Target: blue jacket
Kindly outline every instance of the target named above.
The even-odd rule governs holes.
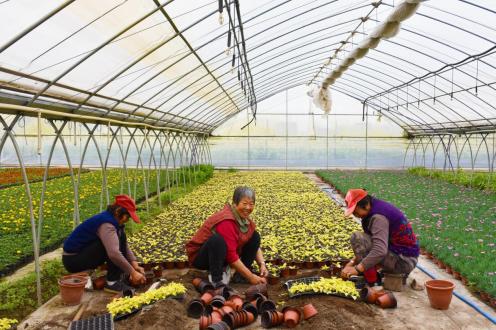
[[[115,226],[118,233],[119,231],[119,225],[117,221],[112,214],[108,211],[104,211],[88,219],[76,227],[74,230],[65,241],[63,248],[65,252],[72,253],[76,253],[80,252],[83,248],[87,246],[96,240],[99,239],[97,235],[98,228],[104,223],[110,223]]]

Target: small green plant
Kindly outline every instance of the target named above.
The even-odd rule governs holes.
[[[10,282],[5,281],[0,283],[0,318],[13,318],[21,320],[37,308],[36,293],[36,274],[32,272],[20,279]],[[57,280],[63,275],[67,273],[64,268],[60,260],[49,260],[41,263],[42,302],[45,302],[57,294],[59,290]]]

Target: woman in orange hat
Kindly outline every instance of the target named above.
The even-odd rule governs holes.
[[[394,205],[369,195],[364,189],[350,189],[347,193],[345,199],[347,206],[345,216],[353,215],[361,219],[363,232],[354,232],[351,237],[351,243],[355,256],[342,270],[342,275],[348,277],[363,273],[366,281],[371,285],[379,282],[377,269],[382,268],[385,272],[403,274],[407,276],[417,264],[419,253],[419,245],[410,223],[402,212]]]
[[[107,262],[107,282],[104,289],[109,292],[120,293],[130,289],[122,280],[122,274],[129,274],[132,283],[145,283],[144,269],[138,265],[136,259],[127,242],[124,225],[130,218],[137,223],[141,223],[136,211],[136,205],[133,199],[126,195],[116,195],[114,204],[108,206],[106,210],[86,220],[78,226],[74,230],[64,242],[62,259],[64,266],[69,272],[74,273],[96,268]]]

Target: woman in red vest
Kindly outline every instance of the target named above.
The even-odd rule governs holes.
[[[196,268],[209,271],[212,283],[217,287],[228,284],[229,276],[223,269],[228,265],[237,271],[233,279],[240,282],[244,280],[252,284],[265,283],[268,273],[260,246],[260,235],[255,229],[255,224],[249,217],[255,206],[255,193],[250,187],[237,187],[234,192],[232,205],[226,204],[223,209],[209,217],[186,245],[186,249],[190,264]],[[251,272],[251,266],[254,260],[259,264],[261,277]]]

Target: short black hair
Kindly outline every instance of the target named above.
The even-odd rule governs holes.
[[[372,197],[372,196],[368,194],[356,204],[358,205],[357,206],[363,209],[368,205],[371,203]]]
[[[233,195],[233,203],[237,205],[244,197],[248,197],[249,198],[255,203],[255,192],[252,188],[245,186],[239,186],[235,188]]]
[[[108,211],[113,215],[118,216],[116,217],[120,218],[124,215],[126,215],[130,216],[130,215],[126,208],[118,205],[113,204],[115,205],[108,205],[107,207],[107,211]]]

